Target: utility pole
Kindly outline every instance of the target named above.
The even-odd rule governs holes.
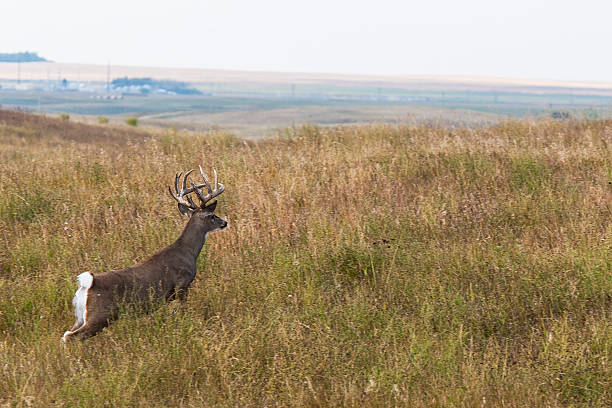
[[[109,94],[110,92],[110,60],[108,60],[107,65],[107,70],[106,87],[106,93]]]

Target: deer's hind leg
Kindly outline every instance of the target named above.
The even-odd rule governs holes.
[[[89,319],[86,323],[75,329],[65,332],[62,338],[62,341],[65,342],[74,337],[79,339],[84,340],[95,335],[103,329],[108,326],[108,319]]]
[[[67,332],[74,332],[78,329],[83,325],[83,322],[78,319],[77,319],[74,324],[73,327]]]

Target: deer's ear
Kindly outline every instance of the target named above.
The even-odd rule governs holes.
[[[217,201],[215,200],[210,204],[204,207],[203,210],[203,211],[207,212],[212,213],[214,212],[217,204]]]
[[[187,206],[184,205],[180,203],[178,205],[178,209],[182,216],[190,216],[193,210]]]

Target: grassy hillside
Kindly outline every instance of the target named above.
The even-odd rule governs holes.
[[[518,116],[550,114],[551,109],[547,104],[535,107],[513,102],[493,106],[487,102],[444,104],[432,102],[330,100],[325,98],[278,96],[268,94],[256,95],[169,96],[161,95],[137,96],[127,95],[120,100],[94,99],[88,93],[72,92],[31,92],[2,90],[2,103],[8,106],[19,106],[39,112],[67,113],[79,121],[97,122],[99,116],[107,116],[111,122],[124,122],[126,118],[136,116],[145,126],[166,127],[175,127],[199,132],[214,129],[226,131],[244,138],[258,138],[274,135],[282,128],[303,123],[325,126],[372,123],[406,124],[421,123],[440,123],[445,125],[474,127],[497,123],[508,115]],[[601,113],[598,118],[609,118],[603,105],[596,110]],[[587,115],[583,110],[577,113],[580,117]],[[555,105],[554,109],[563,110],[562,105]]]
[[[225,134],[182,134],[174,131],[107,138],[97,134],[121,135],[122,128],[90,126],[86,137],[77,138],[51,120],[7,121],[0,118],[0,402],[16,406],[574,406],[610,406],[612,397],[612,122],[515,122],[478,130],[423,127],[292,128],[276,139],[248,143]],[[91,340],[60,346],[59,338],[74,322],[71,304],[76,275],[89,269],[95,273],[131,265],[176,239],[184,224],[166,190],[176,171],[195,167],[216,168],[228,189],[220,199],[217,214],[229,220],[230,229],[210,235],[199,260],[199,272],[186,305],[169,304],[148,315],[128,315]]]

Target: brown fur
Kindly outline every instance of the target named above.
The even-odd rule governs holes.
[[[227,227],[227,222],[214,215],[216,201],[206,207],[189,212],[190,219],[179,238],[172,244],[158,252],[142,263],[124,269],[105,272],[94,276],[92,285],[87,293],[86,312],[86,321],[81,327],[77,322],[64,338],[79,337],[83,339],[93,336],[118,317],[121,304],[147,308],[161,300],[170,301],[177,298],[183,302],[186,298],[189,286],[196,276],[196,262],[208,233]]]

